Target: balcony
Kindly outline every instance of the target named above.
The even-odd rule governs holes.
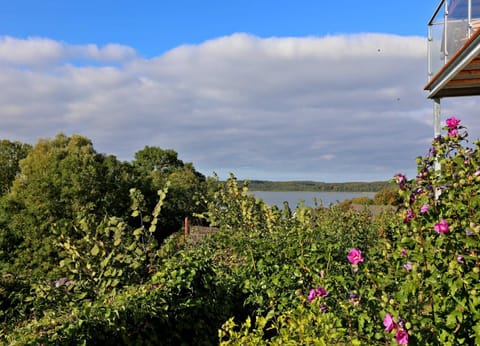
[[[480,95],[480,0],[441,0],[428,24],[428,83],[424,89],[430,91],[429,98],[436,98],[456,96],[463,96]]]

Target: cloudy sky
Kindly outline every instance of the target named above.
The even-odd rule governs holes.
[[[427,23],[437,4],[438,0],[400,1],[237,0],[114,1],[16,0],[2,4],[0,14],[0,138],[35,144],[39,138],[50,138],[61,132],[69,135],[77,133],[90,138],[98,152],[115,155],[121,160],[131,161],[135,152],[147,145],[176,150],[183,161],[190,162],[205,175],[216,173],[225,178],[231,172],[241,179],[327,181],[332,182],[388,180],[397,172],[415,175],[415,157],[426,153],[433,135],[432,104],[423,88],[427,81]],[[458,98],[442,101],[442,121],[454,114],[468,127],[471,139],[480,138],[479,98]]]

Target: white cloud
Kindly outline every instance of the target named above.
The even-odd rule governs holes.
[[[0,46],[0,137],[33,143],[40,137],[51,137],[59,132],[83,134],[92,139],[98,151],[117,155],[120,159],[131,160],[135,152],[147,145],[174,148],[183,160],[190,161],[205,174],[218,173],[224,177],[231,171],[241,178],[264,179],[301,179],[335,181],[388,179],[400,170],[414,174],[414,158],[427,150],[432,133],[432,106],[422,89],[426,81],[426,39],[419,37],[406,37],[378,34],[366,34],[295,38],[260,38],[245,34],[235,34],[194,45],[183,45],[150,60],[137,57],[134,49],[119,45],[109,45],[100,48],[94,45],[76,46],[45,39],[26,39],[2,38]],[[456,111],[473,136],[480,131],[480,120],[473,114],[479,103],[474,98],[463,102],[452,100],[445,101],[445,112]]]
[[[19,39],[8,36],[2,36],[0,39],[0,65],[18,66],[32,68],[51,66],[55,64],[59,64],[75,62],[81,60],[103,62],[120,62],[132,59],[136,57],[136,52],[132,48],[116,44],[109,44],[103,47],[99,47],[93,44],[85,45],[71,45],[46,38],[32,37],[25,39]]]
[[[64,51],[62,44],[53,40],[42,38],[29,38],[25,40],[13,38],[14,37],[5,36],[0,38],[0,63],[5,63],[15,65],[29,65],[36,64],[41,65],[59,60],[62,56]]]
[[[135,58],[136,54],[135,50],[129,47],[124,46],[116,44],[109,44],[105,46],[100,48],[97,45],[91,44],[83,46],[65,46],[66,50],[69,56],[73,58],[80,58],[90,60],[94,60],[104,62],[111,62],[129,60]]]

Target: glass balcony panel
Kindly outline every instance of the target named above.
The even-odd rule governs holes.
[[[455,54],[464,44],[475,30],[480,29],[480,0],[441,0],[438,7],[440,9],[431,20],[429,24],[429,78],[439,71],[446,62],[455,55]],[[470,22],[472,30],[470,31],[468,10],[469,2],[471,5],[471,18]],[[448,9],[448,15],[445,17],[445,2]]]
[[[430,57],[430,61],[431,77],[438,71],[440,70],[445,63],[445,58],[444,41],[443,39],[444,35],[444,27],[443,23],[439,24],[431,25],[430,30],[431,39],[429,42]]]
[[[447,31],[446,44],[448,56],[447,54],[447,60],[451,58],[466,41],[468,38],[468,27],[469,27],[467,19],[453,19],[448,15],[447,26]]]
[[[467,19],[468,17],[468,4],[469,0],[449,0],[448,3],[448,17],[452,19]]]

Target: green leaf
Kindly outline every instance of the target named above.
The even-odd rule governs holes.
[[[83,292],[79,294],[76,296],[76,297],[81,300],[82,299],[83,299],[87,296],[88,292]]]
[[[457,310],[454,310],[453,312],[448,315],[447,316],[446,322],[446,326],[451,329],[452,329],[456,326],[458,317],[461,316],[461,312]]]
[[[100,250],[97,244],[96,243],[92,249],[91,248],[91,253],[93,256],[97,256]]]
[[[110,259],[110,257],[107,257],[103,259],[100,264],[101,268],[105,268],[107,265]]]

